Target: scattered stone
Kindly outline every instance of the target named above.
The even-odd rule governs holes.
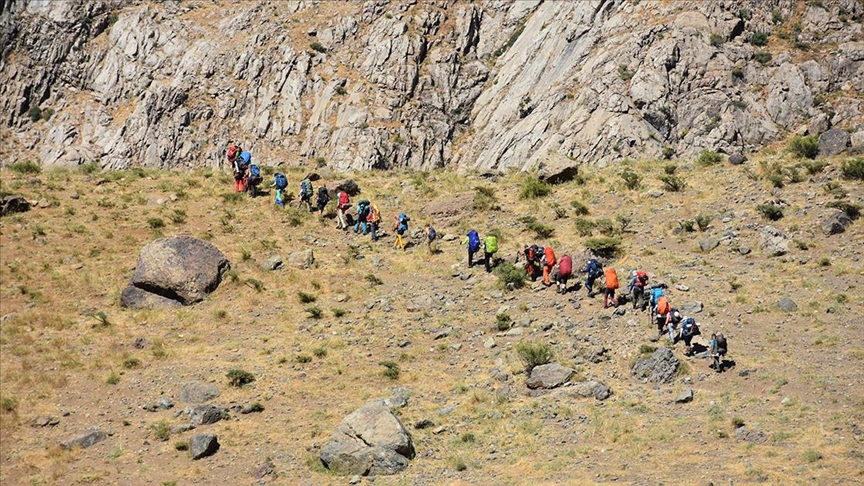
[[[819,155],[823,157],[828,157],[836,155],[846,150],[850,144],[851,138],[849,133],[841,129],[831,129],[819,135]]]
[[[362,480],[361,476],[359,475],[355,475],[349,480],[349,484],[352,485],[359,484]]]
[[[687,302],[681,305],[679,310],[686,315],[690,315],[700,313],[703,309],[703,303],[698,301],[696,302]]]
[[[663,197],[664,193],[663,191],[659,190],[652,190],[647,192],[647,195],[654,198],[658,198]]]
[[[687,403],[691,402],[693,400],[694,394],[692,389],[687,389],[681,393],[676,397],[675,402],[680,404]]]
[[[768,225],[763,228],[761,232],[761,241],[760,246],[765,256],[772,257],[782,256],[789,252],[789,243],[787,238],[779,230],[772,226]]]
[[[541,325],[541,330],[544,331],[548,331],[553,328],[554,324],[552,322],[548,322]]]
[[[346,294],[340,293],[341,294],[336,294],[334,298],[335,301],[340,303],[344,302],[348,300],[348,296]]]
[[[848,226],[852,224],[852,220],[847,213],[841,211],[835,213],[824,220],[820,225],[822,232],[827,236],[843,233]]]
[[[178,425],[170,427],[170,434],[181,434],[190,430],[194,430],[195,426],[188,424],[182,424]]]
[[[700,250],[703,252],[708,252],[718,247],[720,242],[717,238],[713,237],[709,237],[700,240],[699,243]]]
[[[589,380],[581,382],[568,384],[559,389],[557,392],[569,398],[594,398],[599,401],[605,400],[610,397],[612,393],[610,388],[605,383],[594,380]]]
[[[448,337],[453,331],[452,327],[448,327],[444,329],[443,329],[436,333],[435,337],[433,338],[436,340],[442,339]]]
[[[562,366],[557,363],[551,363],[534,367],[531,371],[530,377],[526,383],[527,387],[531,389],[552,389],[560,386],[567,382],[575,372],[573,369]]]
[[[311,249],[307,249],[302,251],[289,254],[286,259],[288,265],[301,269],[307,269],[311,267],[315,260],[313,250]]]
[[[156,240],[144,246],[140,252],[135,271],[128,287],[123,293],[127,298],[121,297],[121,304],[128,307],[142,303],[146,304],[151,301],[144,298],[135,290],[129,290],[129,287],[154,294],[162,299],[170,299],[186,306],[202,300],[220,284],[222,277],[230,268],[230,264],[225,256],[211,243],[188,236],[176,236]]]
[[[415,423],[414,426],[415,429],[420,430],[430,428],[434,426],[435,425],[432,421],[427,419],[423,419]]]
[[[737,438],[744,441],[751,442],[762,443],[767,441],[767,436],[763,432],[759,431],[748,430],[745,426],[741,426],[736,429],[735,433]]]
[[[189,442],[190,453],[193,460],[197,460],[214,454],[221,448],[216,435],[208,434],[199,434],[192,437]]]
[[[192,403],[194,404],[203,403],[219,396],[220,394],[219,390],[213,385],[201,382],[190,382],[185,384],[180,395],[180,400],[187,403]]]
[[[784,312],[792,312],[798,308],[797,303],[791,299],[787,297],[783,297],[778,301],[777,305],[780,310]]]
[[[267,460],[266,462],[254,470],[253,477],[260,480],[266,476],[271,475],[275,470],[275,466],[271,460]]]
[[[173,408],[174,404],[167,398],[163,397],[158,400],[157,404],[161,409],[166,410]]]
[[[31,421],[30,426],[35,428],[48,427],[52,427],[59,424],[59,419],[49,416],[37,416]]]
[[[438,415],[445,416],[451,414],[457,408],[456,405],[451,405],[443,407],[438,411]]]
[[[374,401],[361,407],[344,418],[320,453],[320,458],[327,468],[342,474],[375,475],[395,474],[407,468],[409,460],[414,457],[415,451],[412,439],[399,420],[390,410],[379,401]]]
[[[730,164],[733,165],[740,165],[746,162],[747,158],[740,152],[734,152],[736,153],[731,154],[728,159]]]
[[[513,328],[506,331],[505,335],[508,336],[519,336],[523,335],[524,331],[524,329],[520,327],[516,327],[518,328]]]
[[[197,426],[215,423],[221,420],[223,415],[223,409],[212,405],[199,405],[193,409],[190,418],[190,423],[197,427]]]
[[[401,349],[402,348],[406,347],[412,344],[411,341],[406,339],[406,340],[401,341],[398,345]]]
[[[91,431],[86,431],[62,443],[61,444],[61,448],[68,450],[76,447],[85,449],[105,440],[107,436],[105,433],[97,430],[93,430]]]
[[[751,254],[751,249],[747,246],[740,246],[738,249],[739,254],[744,255],[748,255],[750,252]]]
[[[244,415],[252,413],[260,413],[265,409],[259,404],[247,404],[240,409],[239,413]]]
[[[270,271],[276,270],[282,266],[283,262],[280,256],[274,255],[263,261],[260,265],[262,269]]]
[[[622,316],[626,315],[626,308],[623,306],[619,306],[614,309],[613,314],[617,316]]]
[[[490,337],[484,341],[484,348],[487,349],[491,349],[496,347],[497,345],[494,339],[495,338]]]
[[[470,209],[474,198],[473,194],[463,194],[445,200],[435,201],[425,204],[421,209],[421,213],[431,218],[436,221],[441,221],[449,218],[453,218],[459,215],[467,209]]]
[[[631,373],[638,379],[652,383],[660,384],[671,382],[677,374],[680,364],[678,358],[674,356],[672,350],[664,347],[656,349],[650,357],[637,359]]]
[[[0,216],[14,213],[27,212],[30,208],[30,204],[23,196],[17,195],[7,195],[9,196],[4,196],[0,205]]]
[[[521,327],[529,327],[533,320],[529,317],[523,317],[518,320],[518,325]]]
[[[405,302],[405,310],[409,312],[418,312],[426,310],[430,310],[434,307],[434,302],[431,296],[425,295],[419,295]]]
[[[689,291],[689,287],[685,285],[681,284],[677,284],[675,287],[676,289],[680,291],[685,292]]]
[[[445,234],[441,239],[446,242],[450,242],[455,241],[459,239],[459,236],[454,234]]]

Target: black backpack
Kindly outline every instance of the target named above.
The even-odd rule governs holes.
[[[329,193],[326,187],[324,186],[320,186],[318,192],[317,199],[319,203],[323,203],[326,204],[330,199]]]
[[[715,342],[718,353],[722,354],[726,354],[728,352],[727,341],[723,334],[716,334]]]

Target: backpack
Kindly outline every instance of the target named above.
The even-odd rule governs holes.
[[[372,223],[376,223],[380,222],[381,219],[379,210],[374,206],[370,206],[369,216],[367,218],[367,222]]]
[[[727,342],[725,336],[722,334],[717,334],[715,344],[717,350],[719,354],[726,354],[728,351]]]
[[[544,251],[547,266],[554,266],[557,260],[553,249],[550,247],[546,247]]]
[[[344,210],[348,207],[350,207],[350,202],[349,197],[347,193],[343,191],[338,192],[339,202],[339,208]]]
[[[231,145],[227,150],[226,155],[229,161],[233,161],[236,157],[239,150],[239,148],[235,145]]]
[[[651,290],[651,295],[650,300],[652,305],[657,303],[658,302],[660,298],[664,296],[664,292],[662,288],[660,287],[656,287],[652,289]]]
[[[664,296],[660,296],[657,301],[657,314],[664,315],[670,312],[671,308],[668,299]]]
[[[437,236],[436,230],[431,226],[429,226],[428,231],[428,237],[430,241],[435,240]]]
[[[485,240],[485,249],[486,253],[493,254],[498,251],[498,245],[497,238],[492,235],[488,235]]]
[[[369,200],[362,200],[358,202],[357,210],[358,216],[361,220],[366,218],[370,211]]]
[[[615,269],[610,267],[610,268],[606,269],[605,274],[605,278],[606,282],[605,285],[607,289],[611,290],[615,290],[619,288],[619,284],[617,276]]]
[[[276,173],[274,177],[274,182],[276,189],[283,190],[287,187],[288,183],[286,176],[280,173]]]
[[[524,255],[526,259],[526,262],[530,264],[534,262],[535,258],[535,250],[534,246],[529,246],[531,247],[526,247],[524,250]]]
[[[407,227],[407,223],[411,220],[410,219],[405,213],[400,213],[397,217],[397,222],[398,220],[399,224],[404,225]]]
[[[251,164],[249,167],[249,171],[250,177],[255,178],[261,177],[260,176],[260,171],[259,167],[255,164]]]
[[[647,284],[648,280],[648,276],[645,272],[640,270],[641,271],[637,271],[635,285],[638,286],[643,287]]]
[[[311,182],[307,179],[304,179],[301,183],[301,195],[309,197],[311,197],[313,193],[313,190]]]
[[[535,244],[530,247],[530,252],[532,262],[538,264],[540,263],[541,256],[543,253],[543,248],[539,247],[539,246]]]
[[[239,158],[242,162],[243,164],[248,166],[250,164],[251,160],[252,157],[250,152],[246,151],[245,151],[241,153],[240,152]]]
[[[480,247],[480,239],[478,233],[474,230],[470,230],[467,235],[468,237],[468,248],[472,253],[478,251]]]
[[[687,336],[694,336],[699,334],[699,330],[697,326],[694,318],[690,317],[683,321],[681,325],[681,329],[682,335]]]
[[[561,276],[566,277],[572,275],[572,260],[569,255],[565,255],[560,259],[559,266],[559,272]]]
[[[330,196],[328,191],[326,187],[324,186],[320,186],[318,192],[317,199],[320,205],[321,203],[325,204],[330,200]]]
[[[602,275],[602,265],[595,259],[588,260],[587,271],[588,275],[592,278],[596,278]]]

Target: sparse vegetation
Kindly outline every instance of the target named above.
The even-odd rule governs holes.
[[[696,164],[701,167],[706,167],[718,164],[722,161],[722,156],[718,153],[708,149],[706,149],[701,151],[696,161]]]
[[[630,170],[625,170],[619,175],[624,181],[627,188],[631,190],[637,190],[641,185],[642,176]]]
[[[531,199],[544,197],[550,193],[552,189],[550,185],[540,181],[536,177],[530,176],[526,176],[522,181],[519,196],[520,199]]]
[[[585,247],[600,256],[610,257],[618,253],[621,242],[621,239],[616,237],[595,237],[587,239],[584,243]]]
[[[364,279],[371,284],[376,286],[383,285],[383,281],[375,275],[370,273],[365,276]]]
[[[761,64],[766,64],[772,60],[772,53],[765,51],[758,51],[753,54],[754,60]]]
[[[755,46],[761,47],[767,45],[769,38],[770,34],[766,32],[754,32],[750,38],[750,43]]]
[[[782,218],[784,215],[783,208],[774,204],[761,204],[756,206],[756,210],[765,218],[772,221],[776,221]]]
[[[392,380],[397,380],[400,376],[401,372],[400,368],[398,364],[392,361],[382,361],[378,364],[384,367],[382,374],[383,376]]]
[[[725,41],[725,39],[722,35],[716,34],[712,34],[709,39],[710,44],[714,47],[721,47]]]
[[[659,179],[663,184],[664,189],[670,192],[681,192],[685,187],[685,182],[676,175],[672,174],[664,174],[659,177]]]
[[[162,420],[151,424],[151,428],[153,435],[154,439],[160,441],[167,441],[170,437],[170,426],[168,422],[164,420]]]
[[[315,295],[307,293],[302,291],[298,291],[297,293],[298,299],[302,304],[306,304],[315,302],[318,299]]]
[[[255,377],[253,374],[241,369],[233,369],[228,372],[226,376],[228,379],[228,385],[235,387],[242,387],[255,381]]]
[[[795,157],[813,159],[818,155],[819,142],[817,137],[813,136],[805,136],[797,135],[790,140],[789,150]]]
[[[310,44],[310,48],[314,51],[320,53],[325,53],[328,51],[327,50],[323,45],[316,41],[317,42],[313,42]]]
[[[850,180],[864,180],[864,158],[857,158],[843,161],[841,165],[841,173],[844,178]]]
[[[526,372],[530,373],[535,367],[552,362],[554,355],[551,347],[547,344],[539,342],[534,342],[520,341],[515,347],[517,355],[525,368]]]
[[[512,326],[512,319],[508,314],[504,313],[496,314],[496,327],[498,331],[505,331],[509,330]]]
[[[511,263],[505,261],[497,266],[494,270],[495,275],[499,278],[506,289],[515,289],[522,288],[524,285],[526,276],[524,270],[515,266]]]
[[[629,70],[626,64],[618,64],[618,72],[619,76],[622,80],[626,82],[632,79],[635,73]]]
[[[533,216],[527,216],[519,217],[519,221],[523,223],[526,229],[534,233],[538,238],[545,239],[551,237],[554,232],[555,228],[551,226],[541,223]]]

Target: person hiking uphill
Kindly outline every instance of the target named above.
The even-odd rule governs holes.
[[[557,261],[553,248],[550,245],[544,248],[543,256],[541,262],[543,269],[543,282],[545,286],[551,286],[550,275],[553,268]]]
[[[354,226],[354,233],[358,234],[362,228],[363,235],[367,235],[368,231],[367,221],[370,209],[370,201],[365,199],[358,200],[357,209],[357,220]]]
[[[377,206],[370,204],[369,216],[367,218],[367,222],[371,235],[371,240],[374,241],[378,240],[377,234],[381,218],[380,212]]]
[[[484,242],[484,252],[485,268],[487,273],[490,273],[492,271],[493,261],[494,254],[498,252],[498,246],[497,237],[493,235],[487,235]]]
[[[524,257],[526,261],[524,268],[526,274],[531,280],[533,283],[539,277],[542,257],[544,252],[542,248],[535,244],[524,247],[521,253],[517,253],[515,263],[519,262],[520,258]]]
[[[586,266],[581,273],[587,274],[585,282],[585,286],[588,293],[588,297],[594,297],[593,289],[593,285],[596,279],[603,275],[603,267],[601,263],[595,259],[588,259],[586,262]]]
[[[631,275],[631,279],[628,283],[628,291],[631,296],[632,302],[632,307],[634,310],[638,307],[644,311],[647,305],[645,297],[645,287],[647,284],[649,277],[643,270],[634,270]]]
[[[328,189],[322,185],[318,190],[316,202],[319,213],[319,218],[323,218],[324,211],[326,206],[330,200],[330,195]]]
[[[610,267],[605,270],[605,282],[604,301],[603,305],[604,309],[609,307],[610,304],[616,308],[618,304],[614,294],[619,287],[619,285],[617,274],[614,268]]]
[[[479,234],[473,229],[468,231],[466,237],[462,240],[461,244],[467,244],[468,262],[468,266],[469,270],[473,265],[474,263],[474,255],[480,250],[481,244]]]
[[[403,237],[404,234],[408,232],[408,223],[410,222],[410,218],[404,213],[399,213],[395,218],[395,223],[394,230],[397,235],[393,244],[393,248],[400,247],[404,252],[405,248],[405,243]]]
[[[244,181],[247,175],[247,172],[252,158],[251,153],[247,151],[242,151],[235,159],[233,165],[233,170],[235,182],[235,192],[239,193],[246,190]]]
[[[313,212],[312,201],[312,197],[314,193],[314,189],[312,183],[308,177],[302,180],[300,184],[300,190],[298,194],[299,199],[298,204],[298,209],[305,203],[307,206],[309,212]]]
[[[554,276],[557,286],[557,293],[566,293],[568,280],[572,274],[572,258],[568,255],[564,255],[559,261]]]
[[[648,304],[649,308],[650,322],[652,323],[654,322],[657,305],[660,298],[664,296],[664,292],[663,288],[659,286],[655,286],[649,290]]]
[[[233,168],[237,157],[243,151],[236,144],[230,143],[226,151],[226,156],[228,164]]]
[[[245,181],[245,190],[249,193],[250,197],[255,198],[258,193],[258,186],[263,180],[260,169],[257,164],[249,164]]]
[[[685,356],[692,356],[692,351],[691,342],[693,337],[701,334],[699,325],[694,318],[688,317],[683,319],[677,336],[675,342],[682,340],[685,344],[685,348],[684,352]]]
[[[427,240],[427,245],[430,255],[437,253],[437,249],[435,244],[435,240],[438,234],[430,222],[424,230],[423,233]]]
[[[337,229],[348,231],[348,226],[346,218],[346,212],[350,209],[351,205],[350,200],[348,194],[344,191],[339,191],[337,195],[338,200],[337,207]]]
[[[274,176],[274,182],[269,186],[275,188],[275,204],[281,207],[284,207],[284,191],[288,185],[288,181],[286,176],[280,173],[276,173]]]
[[[720,358],[728,353],[728,345],[725,336],[721,334],[712,333],[709,343],[707,357],[711,364],[709,366],[714,368],[715,372],[719,373],[723,370],[720,362]]]

